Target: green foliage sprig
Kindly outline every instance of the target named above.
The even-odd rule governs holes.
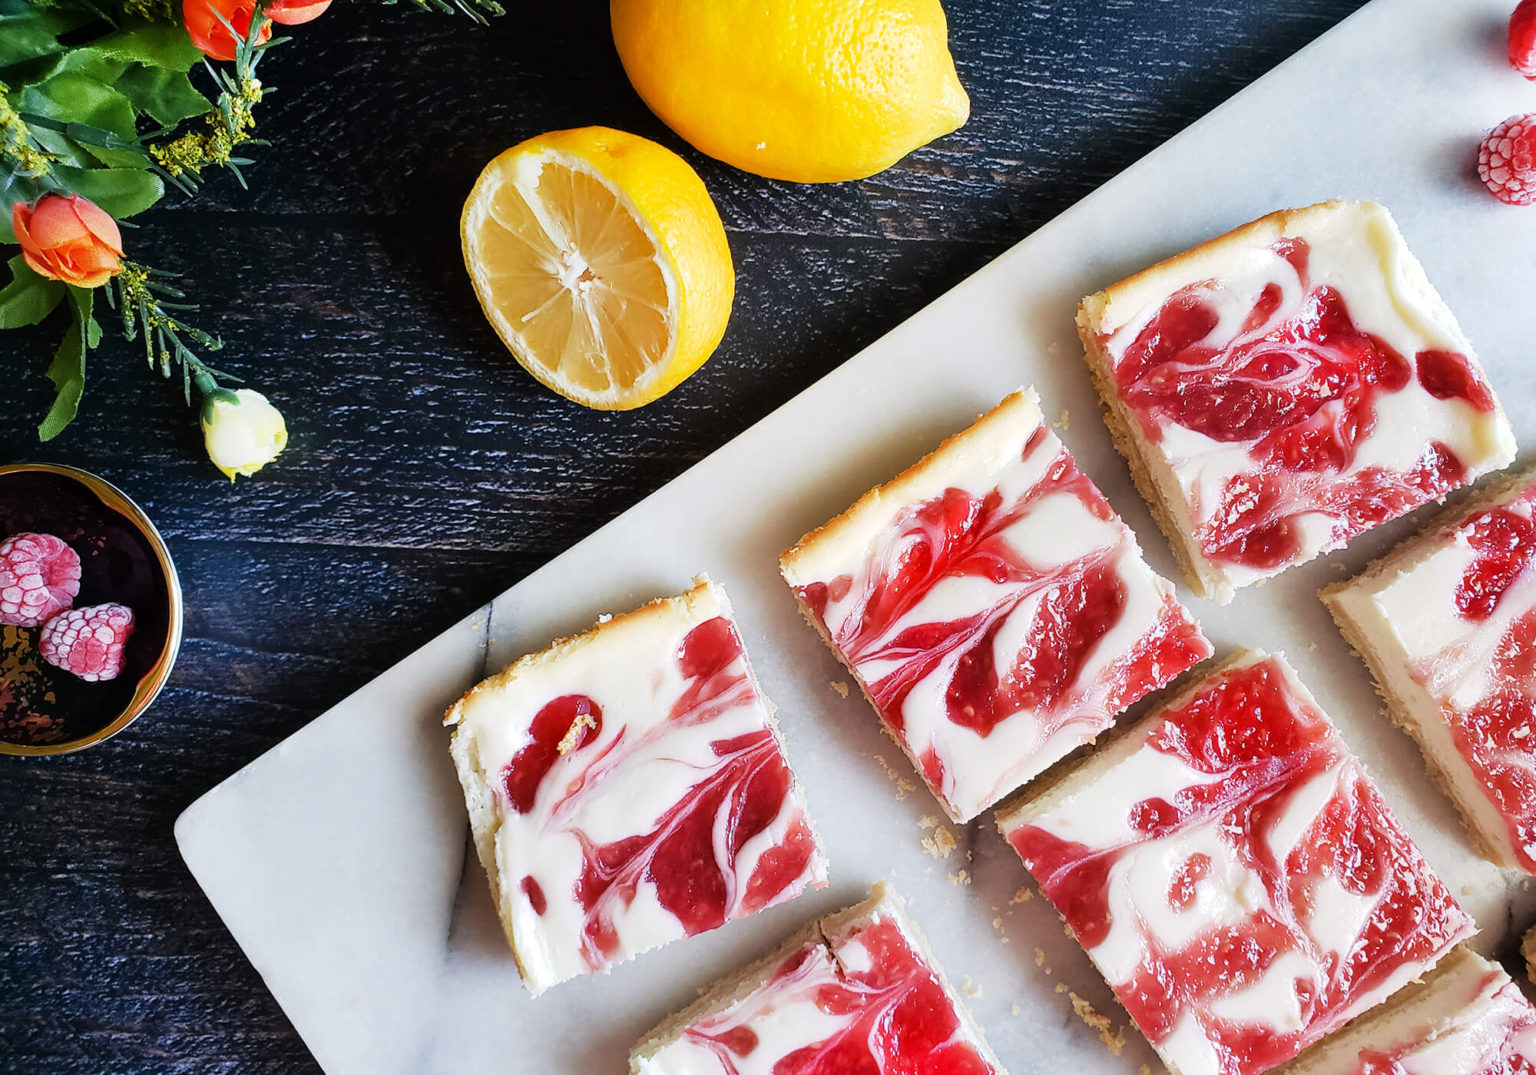
[[[166,25],[141,16],[164,14],[145,5],[107,15],[79,0],[57,0],[49,6],[18,0],[0,0],[0,238],[13,240],[12,207],[49,193],[80,194],[120,220],[147,209],[164,195],[167,183],[193,194],[204,169],[216,165],[237,169],[249,160],[233,154],[236,146],[254,142],[254,108],[265,92],[254,74],[260,55],[271,43],[258,42],[259,19],[238,45],[232,74],[206,63],[179,24]],[[143,339],[149,364],[168,378],[179,370],[188,404],[194,383],[202,391],[216,391],[233,378],[202,361],[191,345],[217,351],[218,338],[187,323],[180,315],[194,309],[160,270],[125,260],[122,271],[105,286],[107,300],[119,310],[126,339]],[[0,329],[36,324],[67,300],[72,322],[47,371],[56,396],[38,431],[42,441],[56,437],[75,418],[84,387],[86,358],[102,336],[92,311],[95,292],[41,277],[18,256],[10,260],[11,280],[0,292]],[[191,84],[189,73],[201,63],[220,92],[212,102]],[[66,46],[59,37],[80,38],[96,28],[97,36]]]
[[[478,23],[486,24],[489,16],[500,16],[505,14],[505,10],[497,0],[411,0],[417,7],[425,11],[435,11],[451,14],[456,11],[466,15]],[[399,0],[384,0],[385,4],[394,5]]]
[[[0,0],[0,242],[16,242],[12,208],[53,194],[82,196],[121,223],[152,206],[172,187],[194,195],[209,168],[227,167],[244,187],[242,148],[266,144],[255,137],[257,106],[273,91],[256,77],[261,56],[284,39],[260,40],[268,21],[257,12],[243,36],[215,10],[215,15],[236,41],[233,62],[227,67],[208,62],[183,26],[180,0]],[[147,363],[168,379],[179,375],[189,405],[195,388],[205,401],[204,425],[216,401],[235,408],[241,399],[224,384],[239,380],[209,365],[199,353],[218,351],[223,341],[183,319],[196,308],[172,282],[173,274],[133,261],[122,261],[118,273],[99,287],[81,287],[38,273],[19,255],[9,259],[10,279],[0,289],[0,330],[38,324],[62,305],[71,320],[46,372],[55,389],[55,398],[38,431],[43,441],[58,435],[76,416],[84,388],[87,358],[103,335],[93,311],[98,289],[119,314],[124,338],[142,342]],[[499,0],[411,0],[421,9],[463,13],[480,22],[504,12]],[[247,474],[262,465],[227,461],[210,446],[210,454],[224,472]],[[212,98],[192,81],[196,69],[206,73]],[[281,417],[267,406],[266,421]]]
[[[184,301],[186,294],[169,283],[175,274],[125,260],[122,271],[104,289],[108,302],[120,315],[124,337],[130,341],[142,339],[147,364],[169,379],[179,368],[186,401],[190,406],[194,383],[204,392],[226,381],[237,383],[241,379],[208,365],[184,341],[184,336],[206,350],[215,351],[223,348],[222,340],[182,320],[180,314],[197,310],[199,306]]]
[[[212,166],[228,167],[244,189],[248,185],[239,166],[252,163],[250,158],[233,156],[235,148],[245,144],[264,145],[268,143],[254,138],[255,121],[254,110],[268,92],[256,77],[256,65],[269,44],[238,49],[232,74],[205,62],[204,66],[221,90],[216,107],[204,116],[202,127],[149,147],[156,173],[188,194],[195,194],[203,169]]]

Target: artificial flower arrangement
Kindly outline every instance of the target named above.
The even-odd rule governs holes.
[[[61,310],[70,322],[47,370],[56,395],[37,432],[44,442],[57,436],[74,420],[81,402],[87,359],[102,337],[97,295],[116,311],[124,338],[141,341],[148,365],[166,378],[178,377],[189,407],[197,397],[208,456],[230,479],[255,473],[282,452],[288,435],[282,415],[259,391],[231,386],[239,380],[209,364],[205,356],[221,348],[221,339],[183,319],[196,308],[173,283],[174,274],[131,260],[119,224],[157,203],[171,187],[191,197],[207,168],[228,167],[244,186],[242,151],[257,145],[255,109],[270,89],[257,80],[257,66],[264,52],[284,39],[273,37],[273,24],[299,25],[321,16],[330,0],[0,0],[0,244],[17,244],[21,251],[9,259],[9,282],[0,274],[0,330],[35,325]],[[463,11],[478,20],[502,12],[495,0],[413,0],[419,7]]]

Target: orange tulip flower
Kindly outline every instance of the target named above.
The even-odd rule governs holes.
[[[297,25],[309,22],[318,17],[329,7],[332,0],[272,0],[265,10],[267,15],[276,22],[288,25]]]
[[[12,224],[26,264],[40,275],[84,288],[96,288],[121,271],[122,241],[119,227],[111,216],[82,196],[47,193],[33,203],[18,203],[13,206]]]
[[[241,41],[248,35],[256,7],[252,0],[183,0],[182,11],[184,23],[193,44],[206,55],[215,60],[230,61],[235,58],[238,41],[221,19],[230,24]],[[267,41],[271,37],[272,25],[269,19],[263,18],[258,41]]]

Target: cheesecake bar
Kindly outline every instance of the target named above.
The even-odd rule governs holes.
[[[1147,568],[1134,536],[1047,426],[1033,390],[1018,391],[901,475],[865,495],[846,512],[805,537],[781,557],[781,570],[807,617],[843,661],[953,821],[967,821],[1113,723],[1119,712],[1211,654],[1211,647],[1166,581]]]
[[[1516,1075],[1536,1071],[1536,1010],[1502,968],[1463,947],[1456,948],[1420,983],[1407,987],[1380,1008],[1313,1048],[1284,1070],[1283,1075]]]
[[[1004,834],[1174,1075],[1253,1075],[1283,1063],[1428,970],[1475,927],[1406,835],[1362,768],[1283,659],[1246,650],[999,817]]]
[[[475,845],[525,985],[535,994],[578,975],[601,971],[646,950],[738,919],[825,883],[824,861],[769,709],[756,684],[724,591],[702,576],[682,596],[659,600],[529,656],[475,687],[449,710],[444,722],[455,727],[450,748],[465,795]]]
[[[1458,507],[1439,525],[1372,565],[1360,577],[1325,589],[1321,595],[1349,642],[1366,659],[1395,720],[1416,739],[1432,772],[1460,809],[1478,849],[1499,865],[1536,873],[1536,562],[1536,473],[1503,481],[1472,504]]]
[[[1086,298],[1078,313],[1079,332],[1116,441],[1197,593],[1226,602],[1236,589],[1340,547],[1364,531],[1406,513],[1513,461],[1514,434],[1464,334],[1409,249],[1387,209],[1373,203],[1335,201],[1271,214]]]
[[[856,1072],[937,1075],[1002,1075],[1003,1071],[966,1009],[945,980],[893,889],[878,882],[867,901],[812,923],[774,953],[715,984],[702,999],[656,1028],[630,1053],[630,1075],[849,1075]]]

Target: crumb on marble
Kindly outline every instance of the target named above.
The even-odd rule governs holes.
[[[948,875],[948,880],[950,884],[960,886],[968,886],[971,882],[971,878],[967,870],[963,869]]]
[[[1036,947],[1034,951],[1034,959],[1037,967],[1043,967],[1045,963],[1045,954],[1042,948]]]
[[[849,686],[845,681],[830,681],[830,687],[842,698],[846,699],[849,695]]]
[[[883,755],[875,755],[876,760],[886,775],[895,785],[896,796],[897,800],[904,800],[908,794],[916,790],[916,785],[894,769]]]
[[[956,848],[957,842],[952,832],[941,825],[921,837],[920,842],[925,852],[931,857],[937,859],[947,858]]]
[[[1020,887],[1009,900],[1010,905],[1014,905],[1028,902],[1032,899],[1034,895],[1033,891],[1026,887]]]
[[[1016,1016],[1021,1014],[1021,1006],[1015,1001],[1011,1006],[1011,1013]]]
[[[1067,431],[1070,427],[1070,413],[1067,409],[1063,408],[1058,416],[1056,426],[1062,431]]]
[[[1090,1002],[1076,993],[1069,990],[1069,995],[1074,1012],[1085,1024],[1096,1031],[1106,1048],[1114,1055],[1121,1055],[1125,1042],[1125,1033],[1123,1029],[1115,1029],[1110,1019],[1095,1010]]]
[[[961,990],[966,996],[973,998],[981,998],[983,995],[983,990],[980,984],[973,981],[969,975],[962,977]]]
[[[1063,982],[1056,983],[1054,991],[1059,994],[1062,993],[1067,992],[1069,987]]]

